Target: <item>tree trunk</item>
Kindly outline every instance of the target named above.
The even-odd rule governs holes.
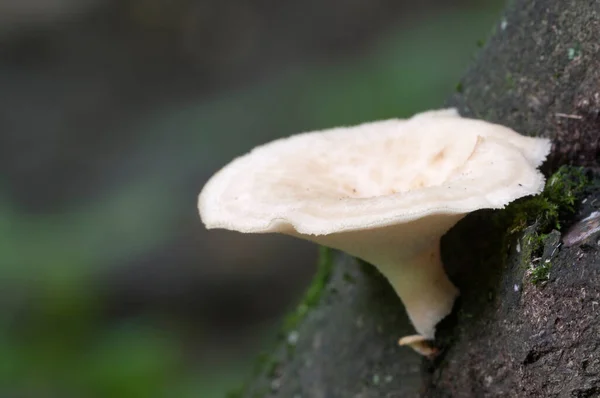
[[[567,233],[567,227],[590,214],[600,205],[598,179],[589,182],[578,211],[565,218],[575,193],[570,179],[562,173],[551,180],[544,195],[538,200],[526,199],[504,211],[479,211],[465,218],[442,239],[442,252],[449,275],[462,292],[452,315],[439,324],[437,338],[443,351],[432,361],[396,345],[397,337],[414,333],[400,302],[386,281],[373,268],[339,252],[332,261],[325,255],[321,271],[304,304],[289,318],[278,348],[258,366],[258,372],[240,395],[244,397],[326,398],[384,397],[600,397],[600,260],[596,235],[600,221],[596,218],[578,223]],[[524,134],[549,137],[554,141],[553,151],[543,170],[549,175],[565,164],[598,167],[598,142],[600,135],[600,0],[514,0],[496,27],[494,34],[449,101],[467,115],[507,125]],[[556,212],[561,217],[563,230],[549,232],[557,226]]]

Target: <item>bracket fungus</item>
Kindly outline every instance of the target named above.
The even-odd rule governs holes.
[[[399,296],[418,335],[400,339],[400,344],[405,344],[424,354],[432,352],[423,342],[434,339],[436,324],[451,312],[458,290],[446,275],[440,255],[440,237],[468,213],[480,209],[497,209],[520,197],[540,193],[544,186],[544,177],[537,169],[550,151],[550,140],[523,136],[504,126],[461,117],[454,108],[420,113],[408,119],[393,119],[300,134],[268,143],[233,161],[214,175],[201,191],[198,204],[201,217],[207,228],[221,228],[248,233],[281,233],[302,238],[349,253],[374,265],[389,281]]]

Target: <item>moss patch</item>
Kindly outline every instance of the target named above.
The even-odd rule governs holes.
[[[548,237],[561,233],[552,231],[568,223],[575,210],[576,203],[586,193],[587,173],[583,168],[564,167],[548,178],[544,191],[540,195],[523,198],[512,203],[503,210],[483,210],[470,214],[442,238],[442,252],[445,266],[451,279],[462,291],[454,312],[439,324],[436,334],[436,343],[443,347],[452,347],[457,339],[464,337],[466,330],[477,325],[476,329],[490,321],[490,307],[511,310],[517,307],[523,282],[538,284],[547,280],[552,271],[552,260],[546,263],[545,259],[552,259],[552,255],[545,256],[544,247],[549,246]],[[436,366],[444,367],[445,361],[441,356]]]
[[[545,263],[545,262],[540,264],[533,269],[531,273],[530,279],[533,284],[538,284],[548,280],[549,275],[551,267],[551,262]]]
[[[542,194],[512,203],[506,210],[508,214],[509,226],[508,233],[512,234],[523,231],[527,226],[537,223],[538,229],[541,233],[548,233],[552,228],[561,229],[561,223],[575,211],[575,204],[577,200],[583,193],[585,187],[589,180],[584,169],[564,166],[549,178]]]
[[[539,257],[548,239],[549,234],[553,229],[560,230],[563,224],[576,210],[575,206],[578,200],[583,196],[586,186],[589,182],[589,178],[583,168],[564,166],[549,178],[542,194],[514,202],[506,208],[505,212],[499,213],[500,222],[504,223],[506,233],[504,248],[513,240],[515,235],[524,233],[529,226],[533,227],[524,234],[523,245],[523,264],[529,267],[534,257]],[[530,279],[532,283],[537,284],[547,280],[551,266],[551,261],[544,260],[533,266]]]
[[[315,307],[319,302],[322,296],[323,291],[329,280],[333,266],[332,255],[332,250],[326,247],[320,247],[317,271],[301,302],[284,320],[281,333],[283,337],[287,336],[289,332],[293,331],[307,314],[311,308]]]

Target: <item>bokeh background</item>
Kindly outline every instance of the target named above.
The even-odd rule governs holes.
[[[252,236],[223,231],[205,231],[197,215],[196,196],[208,177],[231,159],[268,140],[308,130],[405,115],[442,105],[499,17],[502,0],[303,0],[0,0],[0,397],[62,397],[222,397],[251,373],[253,359],[261,349],[268,349],[283,314],[298,300],[315,270],[316,246],[279,236]]]

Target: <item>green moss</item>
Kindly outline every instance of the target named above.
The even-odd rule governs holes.
[[[541,264],[535,267],[532,271],[531,275],[531,279],[530,279],[533,284],[538,284],[542,282],[547,281],[549,276],[550,271],[552,263],[549,261]]]
[[[583,195],[586,185],[589,181],[583,168],[578,168],[563,166],[548,179],[544,191],[538,196],[530,197],[514,202],[506,208],[505,212],[499,213],[500,222],[504,223],[506,234],[503,248],[508,247],[508,243],[513,240],[515,235],[525,233],[521,242],[521,264],[525,267],[530,267],[531,259],[540,255],[548,235],[553,229],[560,230],[563,221],[574,213],[577,200]],[[547,280],[551,267],[551,261],[535,265],[531,274],[531,282],[537,284]]]
[[[523,198],[512,203],[502,211],[491,213],[490,219],[492,227],[489,232],[491,242],[501,242],[486,249],[481,260],[487,264],[494,263],[505,264],[509,256],[509,250],[515,243],[518,238],[520,264],[517,272],[525,274],[532,266],[532,258],[541,257],[547,237],[553,229],[560,230],[561,226],[575,210],[575,205],[583,194],[588,180],[584,169],[565,166],[561,168],[547,180],[544,190],[540,195]],[[536,284],[547,280],[551,266],[549,262],[542,264],[537,262],[532,271],[531,281]]]
[[[283,323],[282,335],[285,336],[296,328],[309,311],[312,308],[318,304],[322,296],[325,287],[330,278],[333,265],[332,256],[332,250],[325,247],[320,247],[319,252],[319,256],[317,272],[311,284],[307,290],[303,299],[296,309],[286,316]]]
[[[470,216],[459,229],[460,233],[449,233],[442,240],[442,249],[449,248],[444,254],[446,262],[457,266],[466,261],[472,262],[468,275],[463,276],[463,283],[477,285],[475,296],[461,302],[461,309],[457,314],[457,322],[459,334],[462,323],[472,324],[473,320],[485,316],[489,306],[483,302],[496,300],[497,294],[515,283],[519,288],[524,280],[537,284],[546,280],[551,272],[551,262],[531,261],[537,257],[552,258],[543,254],[545,246],[551,244],[550,237],[555,238],[556,233],[552,233],[553,229],[559,228],[575,210],[575,205],[583,195],[587,180],[584,169],[563,167],[548,179],[545,189],[540,195],[523,198],[512,203],[501,211],[484,210]],[[472,254],[466,254],[454,249],[464,244],[465,240],[469,240],[468,247]],[[457,334],[453,334],[445,339],[440,336],[440,345],[450,345]],[[532,263],[539,266],[532,270]]]
[[[561,230],[561,221],[575,211],[575,204],[589,181],[583,168],[578,168],[563,166],[548,179],[544,191],[539,195],[514,202],[506,208],[509,224],[508,231],[510,235],[523,231],[530,225],[537,224],[537,228],[540,233],[547,233],[552,229]]]
[[[521,246],[524,250],[521,256],[521,265],[523,269],[531,269],[530,280],[532,283],[536,285],[548,280],[550,271],[552,266],[550,259],[542,258],[541,254],[551,234],[539,233],[536,226],[530,230],[532,231],[522,240],[527,243]],[[542,261],[536,265],[531,261],[535,257]]]
[[[519,242],[521,250],[521,257],[520,268],[527,269],[529,266],[530,261],[534,254],[538,249],[538,241],[539,239],[535,226],[525,232]]]

